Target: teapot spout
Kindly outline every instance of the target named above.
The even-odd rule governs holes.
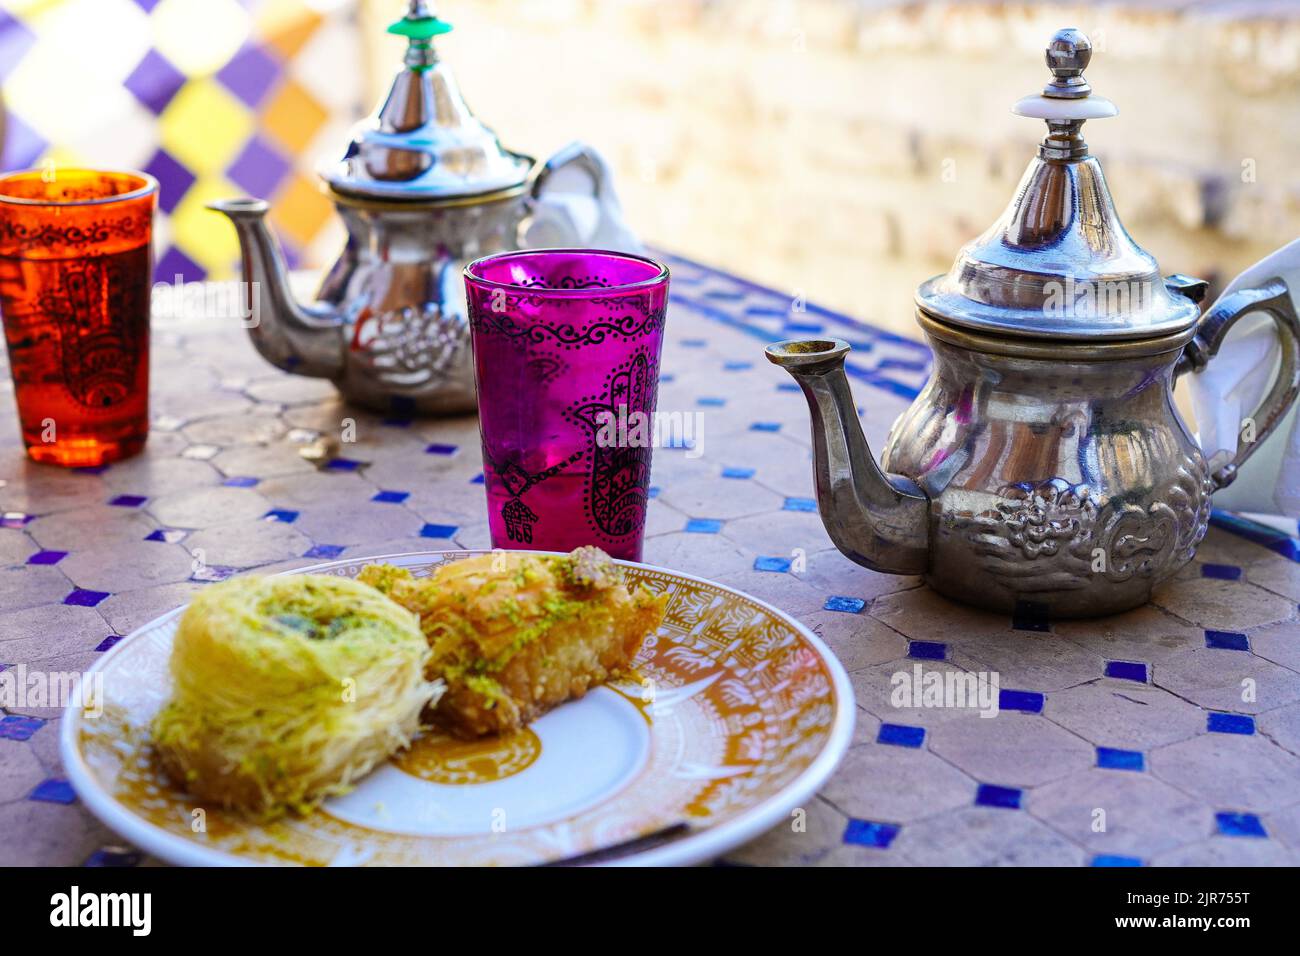
[[[263,199],[237,198],[212,202],[207,207],[228,217],[235,227],[242,254],[242,318],[259,353],[275,366],[284,370],[313,377],[334,378],[342,375],[344,367],[343,319],[334,306],[325,304],[301,305],[295,300],[289,287],[288,273],[278,244],[268,229],[265,218],[270,206]]]
[[[778,342],[764,350],[768,360],[784,369],[798,382],[808,402],[811,413],[816,493],[823,522],[835,546],[853,561],[876,571],[904,574],[924,573],[928,565],[929,535],[928,529],[929,499],[910,479],[884,472],[877,463],[867,443],[859,421],[845,369],[845,358],[851,347],[841,339]]]

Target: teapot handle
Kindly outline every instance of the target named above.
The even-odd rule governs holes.
[[[1254,442],[1240,443],[1230,462],[1213,472],[1211,479],[1217,488],[1227,487],[1234,480],[1240,467],[1281,422],[1300,393],[1300,321],[1285,280],[1274,278],[1258,286],[1237,290],[1221,298],[1199,320],[1194,337],[1185,347],[1175,367],[1175,377],[1189,371],[1200,372],[1218,352],[1227,334],[1239,319],[1248,314],[1266,312],[1275,322],[1281,346],[1281,364],[1275,381],[1253,416],[1256,424]]]
[[[530,196],[534,204],[541,200],[552,177],[563,168],[574,166],[590,176],[592,186],[591,194],[597,201],[603,217],[609,200],[606,168],[592,148],[582,142],[574,141],[559,149],[543,163],[539,164],[531,175]],[[518,223],[516,229],[516,246],[524,249],[526,235],[535,220],[531,210]]]

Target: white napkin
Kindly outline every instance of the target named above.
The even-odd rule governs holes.
[[[523,237],[523,245],[529,248],[582,247],[636,253],[642,252],[642,245],[626,224],[608,164],[598,151],[587,146],[587,152],[601,174],[597,182],[578,164],[561,167],[551,174],[534,208],[532,220]]]
[[[1280,357],[1280,346],[1273,320],[1263,312],[1241,318],[1226,337],[1219,352],[1202,372],[1185,376],[1197,421],[1199,442],[1213,469],[1227,462],[1236,451],[1242,421],[1253,414],[1274,380]],[[1251,457],[1230,486],[1214,494],[1215,506],[1239,511],[1300,517],[1300,424],[1295,405],[1274,432]],[[1226,288],[1223,295],[1279,277],[1285,281],[1293,299],[1300,307],[1300,239],[1276,251],[1236,277]]]

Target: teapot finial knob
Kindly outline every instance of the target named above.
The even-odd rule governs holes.
[[[450,32],[452,25],[431,12],[425,0],[410,0],[406,16],[390,25],[386,32],[408,38],[409,45],[404,62],[407,67],[417,72],[423,72],[431,68],[438,60],[432,46],[433,37]]]
[[[1054,34],[1045,51],[1046,62],[1053,75],[1053,80],[1043,88],[1042,96],[1060,99],[1081,99],[1090,95],[1091,87],[1082,74],[1089,64],[1092,53],[1092,44],[1088,37],[1077,28],[1063,28]]]

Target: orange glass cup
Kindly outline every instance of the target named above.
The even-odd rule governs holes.
[[[26,170],[0,176],[0,306],[23,438],[30,459],[67,466],[97,466],[138,453],[146,443],[148,423],[149,339],[152,263],[151,230],[159,183],[147,174],[75,169]]]

